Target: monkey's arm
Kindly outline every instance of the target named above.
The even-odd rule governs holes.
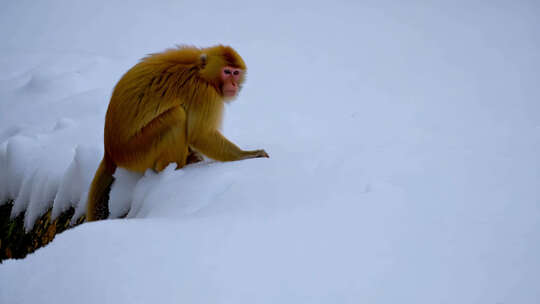
[[[246,151],[242,150],[223,136],[218,130],[212,130],[195,138],[191,143],[194,148],[204,154],[213,159],[221,161],[232,161],[253,158],[264,157],[269,158],[268,154],[263,150],[258,150]]]

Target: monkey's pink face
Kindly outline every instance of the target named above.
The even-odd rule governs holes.
[[[221,74],[222,86],[222,90],[224,97],[229,98],[234,98],[238,94],[239,86],[239,82],[241,78],[243,71],[242,69],[226,66],[222,68]]]

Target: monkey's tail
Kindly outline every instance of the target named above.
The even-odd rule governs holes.
[[[109,215],[109,205],[108,207],[109,193],[114,179],[113,175],[117,167],[115,163],[110,160],[110,158],[106,153],[97,170],[91,185],[88,197],[86,219],[87,222],[99,220],[107,218]]]

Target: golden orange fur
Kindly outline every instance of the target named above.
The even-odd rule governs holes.
[[[244,151],[228,140],[219,131],[224,105],[227,99],[223,97],[221,72],[224,67],[231,67],[243,70],[239,82],[240,89],[245,79],[246,66],[243,60],[233,48],[220,45],[209,48],[179,47],[145,57],[121,78],[114,89],[106,115],[104,141],[105,154],[92,183],[89,194],[87,208],[87,220],[91,221],[106,218],[108,214],[108,195],[113,179],[113,174],[117,166],[141,173],[150,168],[158,172],[162,170],[170,163],[176,163],[177,168],[182,168],[186,163],[200,160],[199,152],[211,158],[222,161],[231,161],[257,157],[269,157],[265,150]]]

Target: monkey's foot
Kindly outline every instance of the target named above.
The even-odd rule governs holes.
[[[200,162],[204,160],[204,158],[202,154],[196,151],[190,151],[190,152],[187,158],[186,164],[191,164]]]

